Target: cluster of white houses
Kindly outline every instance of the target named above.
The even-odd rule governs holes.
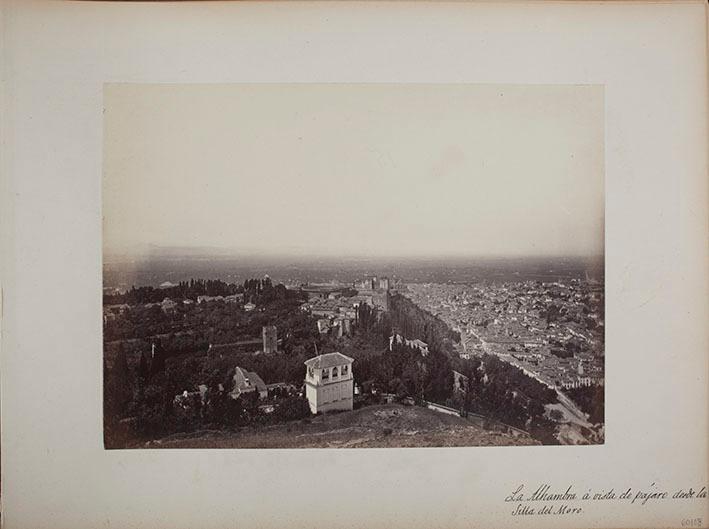
[[[537,361],[530,355],[518,353],[504,356],[504,360],[515,366],[528,376],[537,380],[551,389],[573,389],[582,387],[603,386],[605,381],[602,367],[584,358],[569,357],[565,358],[558,358],[554,356],[545,357],[547,364]]]
[[[414,348],[419,350],[424,357],[429,354],[429,349],[427,343],[419,339],[408,339],[397,333],[390,335],[389,342],[389,350],[391,351],[393,347],[394,343],[400,344],[404,344],[408,347]]]

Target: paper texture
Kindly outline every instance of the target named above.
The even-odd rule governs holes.
[[[2,517],[6,528],[174,527],[707,527],[709,507],[701,489],[707,486],[707,407],[709,291],[706,70],[706,12],[702,3],[509,3],[188,3],[172,4],[11,2],[3,4],[2,287]],[[104,450],[102,439],[102,244],[103,96],[106,83],[408,83],[550,85],[603,85],[605,110],[606,406],[605,444],[581,447],[524,447],[337,450]]]

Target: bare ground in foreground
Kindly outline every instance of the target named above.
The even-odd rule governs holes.
[[[245,428],[238,431],[199,431],[187,434],[178,434],[146,443],[143,447],[158,448],[364,448],[387,447],[436,447],[538,445],[537,441],[527,436],[485,430],[465,419],[419,407],[394,404],[363,407],[357,410],[316,416],[308,421],[298,421],[279,425]]]

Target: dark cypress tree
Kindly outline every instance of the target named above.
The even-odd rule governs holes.
[[[154,345],[154,354],[151,363],[150,370],[151,376],[152,376],[160,372],[164,371],[165,367],[165,363],[164,352],[160,339],[157,339]]]
[[[114,367],[114,379],[116,384],[118,403],[121,409],[122,410],[129,402],[132,395],[129,370],[126,355],[124,350],[123,343],[120,343],[118,349],[116,360]]]
[[[148,359],[146,357],[146,352],[142,352],[141,355],[139,364],[138,373],[139,377],[144,380],[149,376],[150,371],[150,367]]]

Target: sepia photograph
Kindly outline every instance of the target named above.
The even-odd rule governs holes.
[[[604,444],[605,432],[604,90],[598,85],[373,84],[126,84],[103,85],[103,429],[105,449],[170,448],[315,448],[460,447]]]
[[[73,2],[1,0],[3,80],[0,84],[0,523],[3,529],[151,528],[418,529],[706,528],[709,517],[709,413],[709,188],[706,1],[350,2]]]

